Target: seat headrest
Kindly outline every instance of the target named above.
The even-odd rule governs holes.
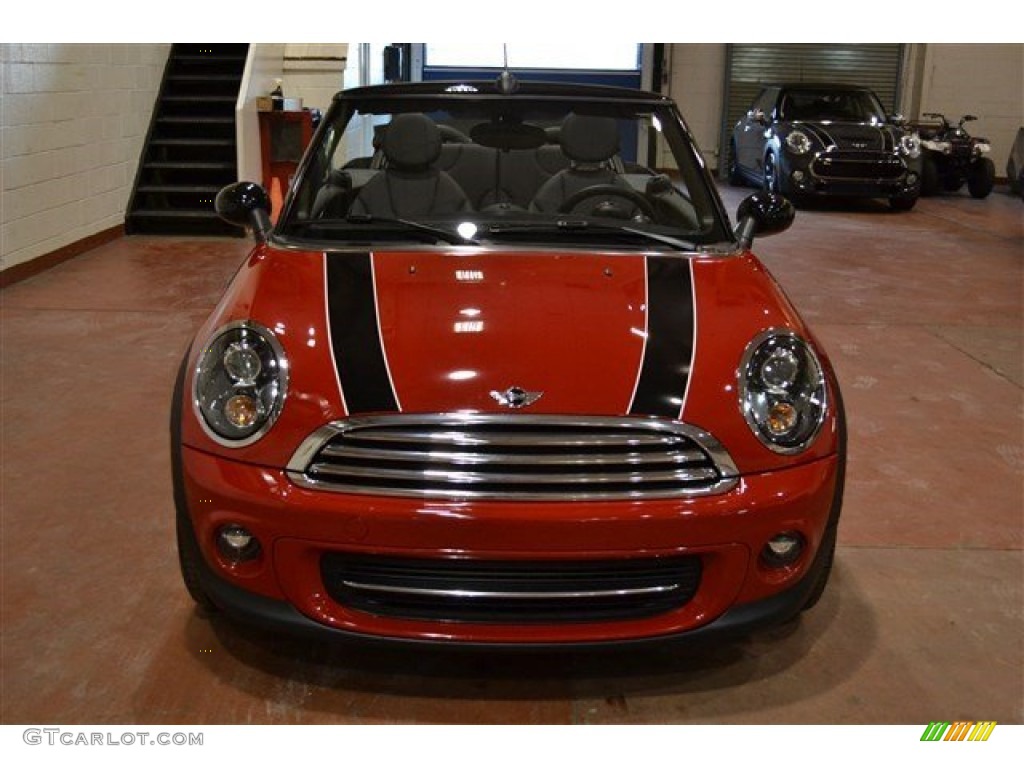
[[[619,151],[619,140],[618,129],[615,118],[570,114],[563,121],[559,135],[562,151],[573,161],[588,163],[602,162],[613,157]]]
[[[441,151],[442,141],[440,132],[436,124],[427,116],[417,113],[395,115],[388,126],[383,138],[383,151],[390,165],[402,170],[424,169],[437,160]]]

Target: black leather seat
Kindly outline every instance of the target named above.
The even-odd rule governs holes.
[[[442,144],[441,134],[436,124],[426,116],[418,113],[395,115],[384,134],[382,149],[388,165],[361,189],[352,205],[350,213],[389,218],[408,218],[455,213],[471,209],[465,193],[448,174],[432,166],[440,156]]]
[[[546,212],[556,212],[570,197],[586,188],[602,185],[608,185],[630,189],[630,185],[607,163],[619,152],[619,136],[617,123],[614,118],[571,114],[564,119],[559,134],[562,152],[570,159],[570,166],[556,174],[540,187],[531,202],[531,210]],[[595,198],[591,204],[599,204],[601,198]]]

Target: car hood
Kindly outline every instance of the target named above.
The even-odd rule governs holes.
[[[326,252],[286,250],[267,245],[258,247],[238,272],[218,308],[199,331],[186,368],[193,371],[204,344],[226,323],[246,318],[273,332],[286,353],[290,372],[287,398],[278,421],[261,441],[236,449],[210,441],[193,417],[183,423],[183,443],[211,453],[270,467],[284,467],[302,442],[328,422],[365,415],[455,413],[616,416],[678,420],[716,436],[742,471],[766,471],[792,463],[795,459],[770,452],[757,441],[746,424],[737,399],[737,370],[748,343],[768,328],[788,328],[815,343],[774,281],[751,253],[715,257],[696,254],[495,249],[465,247]],[[808,460],[836,450],[833,421],[813,448],[798,458]],[[518,389],[535,399],[516,409]]]
[[[894,151],[896,139],[891,128],[883,125],[872,125],[868,123],[827,121],[819,122],[808,122],[794,123],[793,127],[805,131],[825,149],[835,148],[842,150],[883,151]]]

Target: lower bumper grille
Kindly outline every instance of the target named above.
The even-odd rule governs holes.
[[[904,164],[895,156],[869,154],[857,156],[850,153],[841,154],[835,153],[818,156],[812,164],[812,172],[814,176],[823,179],[846,180],[894,180],[903,176],[906,171]]]
[[[321,575],[328,594],[340,604],[353,609],[385,617],[479,623],[558,623],[638,619],[674,610],[688,603],[697,591],[701,576],[701,562],[698,556],[679,556],[630,560],[570,561],[489,561],[383,557],[334,553],[322,556]]]

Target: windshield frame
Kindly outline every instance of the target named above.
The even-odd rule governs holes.
[[[298,167],[270,237],[275,243],[289,248],[314,247],[327,250],[352,247],[367,248],[367,242],[307,238],[294,232],[311,221],[298,218],[300,192],[306,189],[307,178],[318,162],[317,158],[332,131],[344,132],[348,123],[358,114],[396,114],[400,112],[433,111],[447,104],[455,108],[478,107],[483,111],[499,108],[503,104],[517,105],[516,110],[529,110],[531,104],[563,107],[567,111],[595,112],[603,114],[620,114],[635,119],[639,113],[657,114],[663,132],[674,132],[675,151],[670,150],[679,168],[673,171],[688,190],[700,189],[702,223],[706,224],[706,231],[695,233],[679,229],[672,235],[659,230],[651,234],[695,242],[694,250],[734,248],[736,244],[733,228],[710,171],[675,103],[660,94],[618,88],[529,83],[514,94],[498,93],[493,83],[432,82],[358,88],[339,92],[317,129]],[[626,249],[621,245],[604,245],[582,242],[575,247],[591,250]],[[651,250],[658,237],[654,236],[636,249]],[[383,247],[396,247],[392,241],[385,239],[379,244]],[[635,225],[628,220],[622,222],[624,231]],[[571,243],[558,243],[557,248],[574,247]],[[438,241],[437,246],[450,248],[450,243]],[[500,246],[500,242],[486,242],[487,247]],[[652,144],[652,158],[659,150]],[[535,247],[548,245],[541,240]],[[494,222],[485,220],[483,228]],[[660,144],[668,144],[667,136]]]

